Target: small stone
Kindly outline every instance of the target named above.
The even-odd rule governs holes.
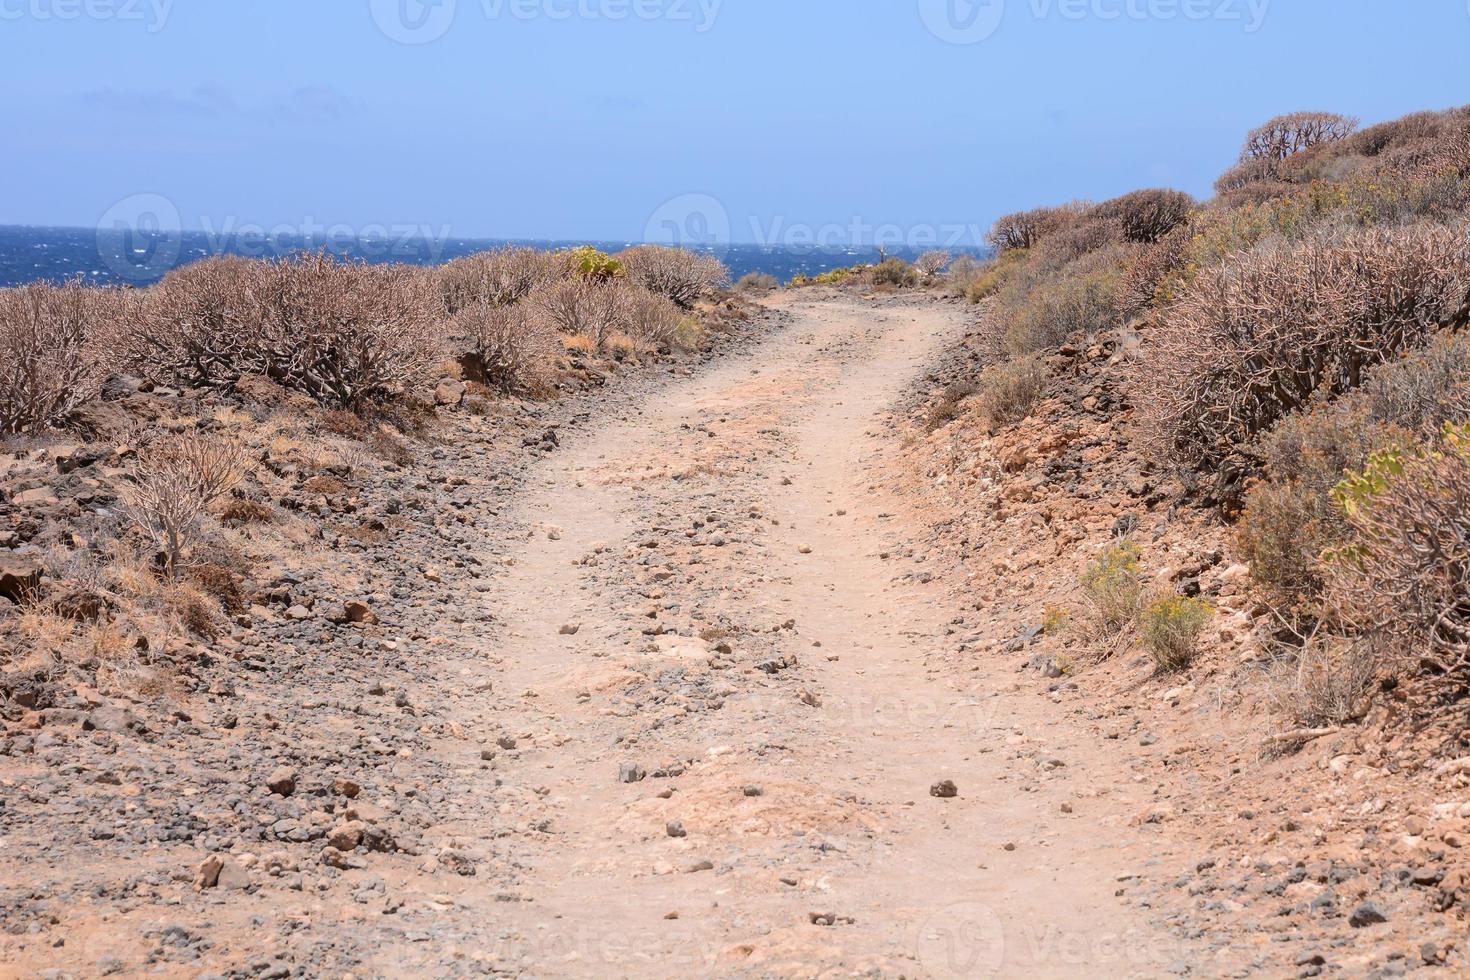
[[[930,796],[941,799],[950,799],[957,798],[959,794],[956,784],[951,780],[943,780],[931,786]]]
[[[225,862],[217,878],[217,886],[224,890],[242,890],[250,886],[250,878],[248,870],[241,864],[234,861]]]
[[[497,744],[500,748],[508,751],[516,748],[518,743],[516,738],[508,735],[502,735],[497,739]]]
[[[338,795],[351,799],[355,799],[360,793],[362,787],[354,781],[349,779],[341,778],[333,781],[333,791]]]
[[[643,781],[646,777],[646,772],[643,767],[635,763],[629,762],[625,762],[620,765],[619,774],[618,778],[620,783],[629,784]]]
[[[1349,924],[1354,928],[1364,928],[1369,926],[1388,922],[1388,917],[1381,909],[1371,902],[1365,902],[1356,908],[1349,919]]]
[[[680,913],[677,911],[671,911],[666,913],[664,917],[665,920],[676,920],[680,918]]]
[[[356,600],[346,602],[344,608],[346,621],[354,624],[369,625],[375,625],[380,622],[372,607],[365,602]]]
[[[1017,850],[1017,846],[1014,842],[1008,842],[1003,845],[1003,850],[1009,852],[1013,852]]]
[[[1151,733],[1146,733],[1139,738],[1139,745],[1143,747],[1148,747],[1156,744],[1159,740],[1157,736]]]
[[[666,828],[667,836],[671,838],[683,838],[687,837],[687,832],[681,822],[676,820],[667,821]]]
[[[809,545],[804,544],[798,547],[798,552],[803,555],[809,555],[813,553],[813,548]]]
[[[579,624],[565,624],[560,629],[560,635],[567,636],[573,636],[578,634],[581,628]]]
[[[274,770],[266,780],[266,786],[273,794],[284,797],[290,797],[296,790],[296,774],[292,769],[283,766]]]
[[[480,759],[487,762],[492,761],[496,758],[496,752],[492,749],[487,748],[480,751]]]
[[[764,795],[764,791],[762,787],[753,785],[746,785],[742,791],[744,796],[749,798],[760,797]]]
[[[196,869],[194,884],[197,889],[202,890],[216,888],[224,862],[218,855],[211,854],[204,859]]]
[[[353,851],[358,847],[362,840],[365,827],[363,823],[356,821],[348,821],[333,827],[329,832],[326,839],[328,846],[343,852]]]
[[[809,912],[808,915],[809,922],[814,925],[825,927],[830,927],[836,924],[837,918],[834,913],[826,912]]]

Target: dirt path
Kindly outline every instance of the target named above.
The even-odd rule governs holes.
[[[1232,972],[1210,949],[1236,952],[1154,907],[1158,890],[1200,860],[1186,830],[1142,817],[1167,790],[1162,747],[1152,761],[1108,733],[1064,682],[1044,691],[981,640],[999,616],[954,588],[959,573],[923,550],[930,522],[880,463],[899,449],[892,410],[964,328],[965,311],[933,300],[798,292],[774,300],[782,325],[707,365],[554,406],[507,406],[505,419],[461,415],[414,465],[385,472],[351,506],[354,520],[395,531],[354,552],[340,535],[315,577],[292,573],[294,555],[262,572],[275,597],[196,669],[195,694],[172,716],[63,708],[27,716],[1,740],[0,977],[49,975],[686,977],[693,976],[1149,976]],[[374,622],[345,627],[325,617],[346,596],[370,598]],[[946,779],[957,795],[930,795]]]
[[[627,417],[607,419],[572,436],[540,472],[513,515],[534,529],[482,602],[502,623],[485,642],[495,661],[496,709],[459,719],[503,739],[494,759],[497,797],[535,803],[534,834],[515,838],[515,894],[468,881],[454,902],[494,923],[496,965],[547,976],[831,975],[1066,976],[1104,967],[1117,975],[1160,975],[1187,954],[1120,897],[1150,856],[1126,825],[1140,791],[1064,723],[1055,707],[982,668],[960,671],[946,657],[966,628],[940,601],[889,502],[873,491],[864,470],[890,432],[883,415],[962,323],[952,307],[789,301],[793,323],[751,354],[662,389]],[[953,800],[930,795],[941,779],[957,784]]]

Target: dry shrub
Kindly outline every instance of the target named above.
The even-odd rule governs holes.
[[[182,558],[207,507],[232,489],[242,478],[246,460],[240,444],[196,433],[166,437],[141,453],[128,482],[120,490],[124,516],[151,536],[163,553],[168,574],[176,579]]]
[[[270,263],[265,281],[268,335],[276,341],[268,376],[288,388],[302,391],[326,405],[362,410],[372,401],[425,385],[432,379],[439,351],[424,278],[414,269],[338,261],[324,254]]]
[[[84,287],[79,281],[63,285],[37,284],[0,290],[0,434],[35,433],[62,424],[70,413],[99,392],[106,366],[98,361],[100,342],[113,320],[124,315],[126,300],[118,291]]]
[[[193,585],[182,582],[175,582],[163,592],[163,600],[165,609],[175,621],[190,632],[208,639],[215,639],[219,633],[219,621],[220,603]]]
[[[1042,240],[1074,222],[1090,206],[1084,203],[1077,202],[1059,207],[1045,207],[1006,215],[998,219],[987,236],[987,243],[1000,252],[1031,249],[1038,245]]]
[[[642,245],[623,251],[616,256],[628,281],[669,300],[684,309],[690,309],[702,296],[729,284],[728,271],[718,259],[686,250],[655,245]]]
[[[188,569],[187,581],[204,594],[213,597],[225,612],[235,616],[246,609],[246,600],[239,578],[227,566],[214,562],[206,562]]]
[[[196,386],[231,387],[248,375],[265,375],[272,366],[267,337],[266,311],[258,292],[263,288],[267,267],[263,262],[235,256],[210,257],[169,272],[159,283],[146,291],[137,319],[119,334],[120,353],[126,368],[156,380]]]
[[[1362,469],[1373,453],[1391,446],[1434,438],[1445,424],[1470,424],[1470,337],[1448,334],[1436,338],[1428,347],[1373,369],[1359,388],[1333,400],[1315,399],[1309,411],[1289,416],[1261,440],[1259,451],[1268,478],[1249,493],[1237,542],[1257,584],[1280,609],[1296,619],[1318,617],[1325,579],[1319,556],[1347,540],[1348,527],[1331,494],[1349,471]]]
[[[362,441],[368,436],[367,427],[361,416],[355,413],[339,409],[332,409],[322,413],[316,425],[321,432],[356,441]]]
[[[230,388],[247,375],[260,375],[329,406],[360,410],[373,401],[429,382],[438,351],[427,280],[420,270],[340,261],[326,254],[264,261],[225,257],[206,260],[173,272],[147,294],[140,316],[123,334],[120,345],[130,367],[153,378]]]
[[[634,339],[661,349],[671,349],[685,346],[686,339],[691,335],[687,325],[691,318],[671,301],[660,295],[636,288],[626,290],[621,306],[623,331]]]
[[[986,368],[979,377],[974,398],[976,410],[983,423],[993,432],[1004,426],[1018,422],[1030,416],[1042,399],[1048,374],[1040,356],[1028,355],[1015,358]]]
[[[269,505],[256,500],[240,497],[232,497],[222,505],[219,514],[221,520],[234,525],[242,525],[260,523],[269,523],[274,520],[275,513]]]
[[[551,386],[555,359],[560,351],[556,326],[529,304],[517,304],[512,306],[472,306],[462,311],[451,324],[451,333],[464,339],[467,346],[466,366],[471,377],[506,394],[536,396],[544,393]]]
[[[452,316],[475,307],[512,305],[519,302],[540,287],[569,276],[571,271],[566,253],[546,252],[527,247],[507,247],[470,255],[448,263],[438,271],[439,296],[445,311]]]
[[[1241,155],[1242,161],[1261,159],[1280,161],[1319,144],[1340,141],[1352,136],[1357,129],[1358,121],[1347,116],[1324,112],[1297,112],[1276,117],[1249,133]]]
[[[779,281],[773,275],[757,272],[750,272],[741,277],[736,286],[738,291],[762,295],[768,294],[779,288]]]
[[[1192,196],[1183,192],[1166,189],[1146,189],[1131,193],[1099,205],[1093,214],[1097,217],[1116,222],[1126,240],[1139,244],[1153,244],[1186,224],[1197,203]]]
[[[990,327],[989,341],[995,352],[1006,355],[1022,355],[1056,347],[1075,334],[1090,335],[1117,325],[1120,321],[1118,297],[1122,266],[1121,255],[1110,248],[1089,255],[1054,272],[1043,272],[1030,268],[1013,273],[1008,277],[987,317]]]
[[[543,317],[564,335],[589,337],[595,349],[601,349],[607,337],[624,323],[626,302],[630,292],[624,284],[615,280],[576,279],[553,283],[536,291],[528,300],[534,313]]]
[[[1461,229],[1420,226],[1411,228],[1320,234],[1298,244],[1266,246],[1197,276],[1145,343],[1138,381],[1144,407],[1167,455],[1195,467],[1215,463],[1306,403],[1317,392],[1327,397],[1358,386],[1370,368],[1424,343],[1437,328],[1470,318],[1470,243]]]
[[[1175,595],[1157,597],[1143,609],[1139,618],[1139,634],[1146,648],[1161,671],[1177,671],[1188,667],[1198,654],[1199,638],[1215,613],[1213,607],[1199,599]]]
[[[949,252],[940,250],[931,250],[923,253],[913,262],[913,267],[924,283],[932,282],[953,262],[953,257]]]
[[[1393,663],[1446,681],[1458,697],[1470,679],[1470,426],[1450,427],[1436,443],[1376,453],[1364,471],[1349,478],[1334,492],[1352,532],[1352,543],[1329,556],[1330,594],[1335,607],[1354,632],[1372,639]]]
[[[1111,546],[1085,570],[1080,579],[1080,585],[1089,605],[1090,621],[1094,631],[1101,637],[1117,636],[1125,631],[1136,621],[1142,605],[1144,590],[1140,547],[1131,541],[1123,541]]]
[[[1364,718],[1378,672],[1378,658],[1370,642],[1318,633],[1280,659],[1267,685],[1268,700],[1275,711],[1289,719],[1295,727],[1316,728],[1336,726]]]
[[[1084,257],[1123,242],[1127,239],[1122,223],[1115,218],[1093,210],[1048,237],[1034,250],[1032,259],[1039,271],[1058,270]]]
[[[1156,304],[1166,303],[1172,298],[1164,286],[1184,266],[1191,241],[1190,228],[1182,225],[1142,250],[1126,267],[1119,284],[1119,307],[1123,318],[1128,319],[1140,316]]]
[[[930,407],[925,420],[926,431],[931,433],[957,420],[961,416],[963,403],[977,391],[976,383],[968,379],[960,379],[950,383],[943,388],[935,401]]]

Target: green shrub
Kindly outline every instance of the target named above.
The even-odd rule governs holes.
[[[1181,670],[1188,666],[1197,655],[1199,638],[1215,611],[1209,604],[1195,598],[1173,595],[1157,598],[1141,614],[1140,633],[1145,646],[1160,669],[1167,671]]]
[[[582,279],[597,282],[603,282],[622,277],[624,273],[623,262],[591,246],[582,246],[571,250],[568,254],[568,262],[573,274]]]
[[[880,286],[911,287],[919,283],[919,274],[908,262],[896,257],[889,257],[868,271],[872,284]]]
[[[1141,565],[1141,549],[1133,542],[1125,541],[1110,547],[1082,573],[1080,584],[1091,608],[1094,621],[1103,635],[1116,635],[1129,627],[1137,618],[1142,600],[1144,587]]]

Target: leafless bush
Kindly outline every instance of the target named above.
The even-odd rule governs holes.
[[[119,341],[129,364],[148,375],[192,384],[231,387],[248,375],[260,375],[330,406],[362,409],[369,401],[428,382],[438,353],[427,278],[418,269],[345,262],[322,254],[269,261],[224,257],[206,260],[173,272],[147,295],[141,312]]]
[[[1435,329],[1470,319],[1470,246],[1463,229],[1420,225],[1412,228],[1318,234],[1295,244],[1272,244],[1201,272],[1146,341],[1138,379],[1142,405],[1170,457],[1189,465],[1208,465],[1255,437],[1284,416],[1303,407],[1316,391],[1329,396],[1357,387],[1371,367],[1425,343]]]
[[[475,379],[508,394],[538,395],[546,390],[561,346],[555,326],[528,303],[496,306],[475,305],[463,310],[451,323],[451,333],[464,339]]]
[[[640,288],[623,286],[621,299],[618,304],[620,315],[620,327],[630,338],[660,347],[672,347],[678,344],[686,314],[670,300],[661,295]]]
[[[1079,202],[1058,207],[1042,208],[1006,215],[997,220],[987,236],[987,242],[1000,252],[1033,248],[1043,239],[1072,223],[1086,210],[1087,206]]]
[[[323,404],[360,409],[376,399],[425,385],[432,379],[440,352],[425,279],[414,269],[338,261],[324,254],[270,263],[262,287],[271,361],[266,374],[283,386],[306,393]]]
[[[927,283],[932,281],[951,264],[953,257],[949,252],[940,250],[931,250],[923,253],[914,261],[914,268],[920,276],[923,282]]]
[[[1122,223],[1115,218],[1096,212],[1092,212],[1060,228],[1040,242],[1034,252],[1037,271],[1046,272],[1059,269],[1084,257],[1120,244],[1127,239]]]
[[[146,291],[137,319],[122,330],[118,339],[119,352],[127,368],[153,380],[197,386],[230,387],[247,375],[266,375],[272,364],[262,292],[268,267],[261,261],[232,256],[211,257],[169,272],[161,282]]]
[[[142,452],[120,494],[125,515],[154,539],[164,556],[166,569],[171,577],[176,577],[182,557],[207,507],[230,491],[242,478],[246,460],[243,448],[237,443],[195,433],[191,433],[167,438]]]
[[[1358,123],[1356,119],[1334,113],[1320,112],[1297,112],[1276,117],[1249,133],[1241,157],[1242,162],[1255,159],[1281,160],[1318,144],[1346,139],[1356,131]]]
[[[1372,369],[1360,388],[1331,400],[1314,398],[1310,410],[1288,416],[1261,440],[1259,450],[1267,479],[1254,488],[1247,498],[1237,543],[1243,558],[1250,564],[1253,580],[1283,613],[1298,619],[1320,619],[1324,575],[1320,555],[1346,542],[1349,528],[1332,494],[1349,471],[1364,468],[1373,453],[1403,442],[1435,438],[1445,424],[1470,424],[1470,337],[1443,334],[1424,349]]]
[[[1027,418],[1040,403],[1044,394],[1047,376],[1044,364],[1038,356],[1030,355],[1014,358],[986,368],[979,377],[974,401],[978,415],[992,431]]]
[[[108,321],[125,315],[125,300],[117,291],[89,288],[75,282],[64,285],[35,284],[11,289],[0,289],[0,433],[34,433],[61,424],[75,408],[98,393],[107,366],[99,362],[98,340],[109,325]]]
[[[628,249],[616,256],[628,280],[652,293],[666,297],[682,308],[690,309],[703,295],[729,284],[728,272],[718,259],[686,250],[654,245],[644,245]]]
[[[1169,298],[1161,295],[1161,289],[1169,278],[1185,264],[1190,238],[1190,228],[1182,225],[1140,251],[1126,267],[1119,284],[1119,306],[1124,319],[1140,316],[1156,303]]]
[[[588,337],[596,349],[601,349],[609,336],[624,322],[627,290],[620,282],[576,279],[553,283],[537,290],[527,301],[564,335]]]
[[[1338,494],[1353,532],[1353,545],[1340,550],[1329,564],[1331,596],[1353,630],[1381,644],[1391,660],[1448,680],[1461,689],[1470,679],[1470,442],[1466,428],[1452,429],[1438,446],[1391,451],[1375,456],[1364,473],[1344,483]]]
[[[1099,205],[1094,213],[1099,217],[1115,221],[1120,225],[1127,240],[1140,244],[1152,244],[1187,223],[1196,203],[1191,195],[1183,192],[1165,189],[1148,189],[1134,192]]]
[[[1268,683],[1267,694],[1274,710],[1301,728],[1331,727],[1357,720],[1365,716],[1378,668],[1378,659],[1371,643],[1318,632],[1309,637],[1303,645],[1290,651],[1280,659]]]
[[[452,315],[475,306],[515,304],[525,298],[539,287],[569,276],[570,269],[566,255],[531,248],[514,246],[479,253],[454,260],[438,271],[439,294],[446,312]]]

